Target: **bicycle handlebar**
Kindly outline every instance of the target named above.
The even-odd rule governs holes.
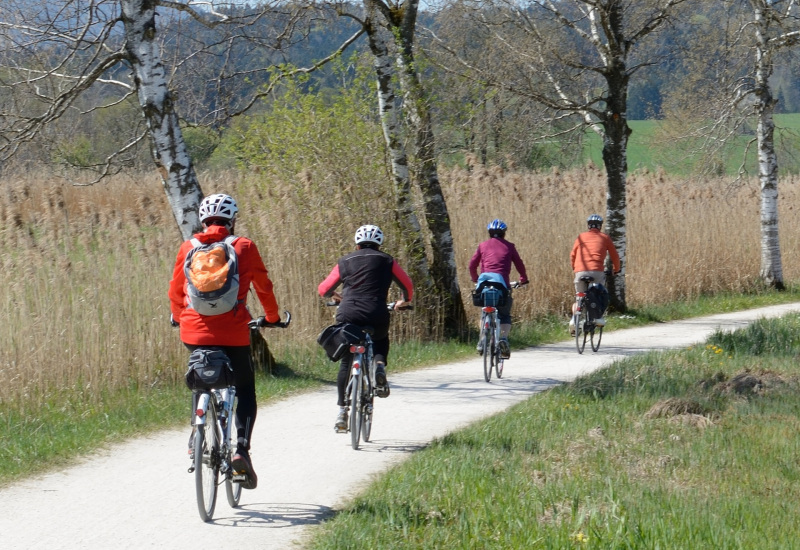
[[[529,284],[529,281],[522,283],[518,281],[513,281],[510,283],[510,287],[514,289],[524,286]]]
[[[251,330],[257,330],[260,328],[286,328],[290,325],[291,319],[291,313],[288,311],[284,311],[286,317],[286,321],[279,321],[275,323],[267,322],[265,317],[261,316],[257,318],[250,321],[248,325]]]

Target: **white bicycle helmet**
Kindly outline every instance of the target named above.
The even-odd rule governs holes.
[[[587,221],[588,227],[600,229],[603,223],[603,218],[597,214],[593,214],[588,217]]]
[[[357,245],[368,243],[373,243],[379,246],[383,244],[384,237],[383,233],[379,227],[375,225],[363,225],[357,229],[354,240]]]
[[[229,223],[234,221],[238,212],[238,208],[234,199],[228,195],[224,194],[214,194],[206,197],[202,200],[199,209],[199,218],[201,223],[210,218],[221,219],[227,220]]]

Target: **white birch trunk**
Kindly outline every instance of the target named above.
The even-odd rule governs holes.
[[[375,24],[377,15],[373,1],[365,0],[365,7],[368,13],[366,30],[370,48],[375,60],[376,82],[379,111],[383,132],[391,164],[395,195],[397,220],[414,262],[413,271],[426,280],[430,277],[429,268],[420,223],[413,205],[411,181],[403,129],[399,120],[394,81],[393,61],[385,41],[380,35],[380,28]]]
[[[154,159],[161,175],[164,188],[182,237],[187,239],[200,228],[198,208],[203,195],[198,181],[179,126],[179,122],[160,55],[160,49],[156,39],[155,12],[156,2],[152,0],[120,0],[126,37],[126,52],[133,67],[134,77],[140,105],[151,136]]]
[[[772,96],[769,80],[773,70],[771,49],[768,42],[768,21],[763,12],[770,9],[758,2],[755,7],[756,59],[756,101],[755,106],[757,117],[758,169],[761,193],[760,235],[761,239],[761,260],[760,277],[771,287],[784,288],[778,228],[778,165],[774,141],[774,122],[773,117],[775,101]]]
[[[434,283],[439,289],[445,311],[445,324],[459,332],[465,329],[466,318],[458,280],[454,245],[447,205],[439,182],[434,135],[426,95],[414,62],[413,43],[418,0],[408,0],[404,5],[404,16],[394,34],[397,41],[397,60],[404,97],[403,102],[404,110],[414,136],[414,154],[416,161],[416,180],[422,192],[427,225],[431,234],[433,259],[431,269]]]

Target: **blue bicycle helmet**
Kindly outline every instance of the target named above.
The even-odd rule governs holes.
[[[507,226],[501,219],[496,219],[489,223],[487,227],[488,231],[499,231],[504,232],[507,230]]]
[[[496,219],[489,223],[487,227],[490,237],[498,237],[503,238],[507,229],[507,225],[500,219]]]
[[[593,214],[588,217],[587,222],[589,228],[595,228],[600,229],[603,223],[603,218],[599,215]]]

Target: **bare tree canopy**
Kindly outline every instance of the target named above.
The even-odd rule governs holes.
[[[263,2],[252,8],[237,2],[206,1],[116,0],[69,0],[65,2],[8,0],[0,4],[0,159],[6,160],[37,139],[41,146],[54,150],[64,147],[62,136],[77,124],[91,124],[98,120],[130,118],[130,124],[117,126],[101,158],[95,157],[89,162],[74,162],[85,167],[92,165],[101,174],[129,164],[147,132],[143,120],[129,115],[137,91],[131,60],[132,48],[124,23],[150,9],[156,15],[152,29],[170,93],[180,98],[183,124],[217,125],[253,107],[259,98],[269,93],[270,85],[288,72],[312,71],[315,67],[288,67],[286,51],[306,45],[313,25],[334,15],[309,3]],[[351,43],[357,36],[343,38],[342,48],[320,53],[319,64]]]
[[[36,159],[56,158],[63,163],[95,171],[95,181],[131,163],[146,135],[149,139],[153,158],[159,170],[181,234],[185,238],[200,227],[196,212],[202,193],[181,131],[182,123],[176,107],[176,98],[184,95],[183,106],[190,122],[216,125],[251,108],[279,80],[289,74],[313,71],[355,40],[361,32],[359,28],[341,47],[307,68],[286,67],[282,51],[305,42],[314,23],[327,14],[312,3],[268,1],[251,8],[234,2],[150,0],[68,0],[64,2],[11,0],[0,4],[0,143],[0,161],[6,161],[34,143],[45,149]],[[70,131],[82,121],[106,116],[106,120],[128,115],[133,107],[144,117],[128,117],[131,125],[114,125],[115,132],[108,135],[103,152],[77,150]],[[248,57],[248,65],[232,64],[234,57]],[[89,123],[92,131],[109,126]]]
[[[670,21],[677,9],[685,0],[644,0],[640,2],[627,2],[620,0],[532,0],[521,2],[510,0],[457,0],[442,8],[450,17],[430,32],[430,50],[440,64],[448,70],[545,106],[551,112],[549,123],[555,133],[562,133],[589,127],[603,139],[603,157],[608,179],[606,228],[622,258],[624,276],[610,280],[613,307],[624,311],[626,307],[624,277],[626,246],[626,209],[627,143],[631,130],[627,123],[627,103],[630,80],[639,71],[656,61],[645,56],[636,57],[642,41]],[[469,23],[469,32],[465,32],[464,21]]]

